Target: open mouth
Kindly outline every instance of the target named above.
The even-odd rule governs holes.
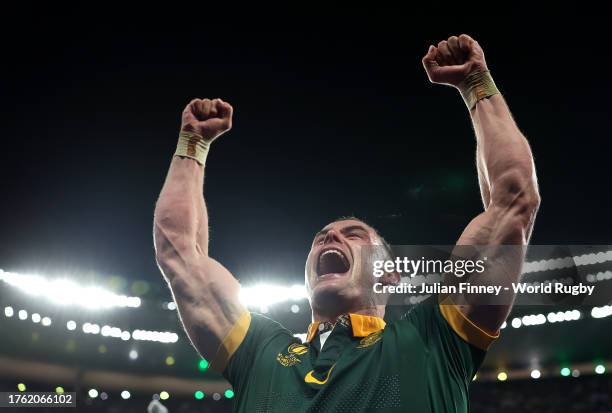
[[[350,267],[349,261],[345,255],[340,249],[331,248],[323,251],[319,256],[317,267],[317,274],[319,277],[330,274],[343,274],[349,271]]]

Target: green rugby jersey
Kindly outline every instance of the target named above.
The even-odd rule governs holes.
[[[399,320],[388,324],[378,317],[351,314],[339,317],[321,349],[317,323],[310,324],[307,342],[303,343],[280,324],[259,314],[245,312],[226,337],[211,367],[222,373],[235,389],[234,410],[238,412],[386,412],[467,412],[469,408],[468,388],[491,343],[497,336],[490,335],[476,326],[461,313],[456,306],[438,304],[436,297],[431,297],[415,307]]]

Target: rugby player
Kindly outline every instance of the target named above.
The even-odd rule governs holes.
[[[511,309],[512,300],[492,306],[473,300],[468,303],[441,302],[435,295],[417,305],[401,319],[385,324],[385,305],[375,298],[372,286],[376,280],[361,256],[365,246],[387,244],[376,230],[362,220],[351,218],[331,222],[315,235],[305,266],[305,281],[312,310],[312,318],[306,341],[302,342],[280,324],[262,315],[248,311],[239,300],[240,284],[227,269],[208,254],[209,235],[206,205],[202,193],[206,157],[213,141],[231,128],[233,108],[221,99],[194,99],[183,110],[178,146],[155,209],[154,236],[158,264],[173,293],[184,328],[197,351],[211,362],[211,368],[223,375],[235,389],[234,409],[239,412],[464,412],[469,410],[469,385]],[[430,82],[455,87],[461,93],[472,120],[477,142],[477,170],[485,210],[469,222],[456,245],[527,245],[540,201],[532,155],[527,141],[517,126],[487,67],[483,51],[477,41],[466,35],[452,37],[429,48],[422,61]],[[517,254],[502,272],[489,274],[487,282],[505,285],[518,281],[524,254]],[[392,284],[400,282],[397,272],[382,276],[382,283]]]

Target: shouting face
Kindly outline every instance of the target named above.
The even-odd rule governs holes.
[[[372,287],[375,282],[380,281],[373,276],[371,261],[382,250],[386,251],[383,246],[383,240],[372,227],[357,219],[345,219],[330,223],[315,235],[306,264],[306,284],[312,308],[314,313],[332,317],[347,312],[352,312],[361,309],[374,307],[378,304]],[[381,246],[376,248],[372,246]]]

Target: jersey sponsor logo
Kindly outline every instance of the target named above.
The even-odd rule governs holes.
[[[362,339],[360,341],[356,348],[366,348],[371,346],[378,342],[382,337],[382,330],[370,334]]]
[[[277,360],[282,366],[289,367],[301,362],[298,356],[305,355],[308,351],[308,347],[302,344],[296,343],[292,343],[288,348],[286,354],[280,353],[277,354]]]
[[[309,371],[304,378],[305,383],[309,383],[321,385],[326,384],[330,376],[332,371],[335,366],[335,364],[331,366],[324,378],[320,380],[313,376],[314,370]]]

